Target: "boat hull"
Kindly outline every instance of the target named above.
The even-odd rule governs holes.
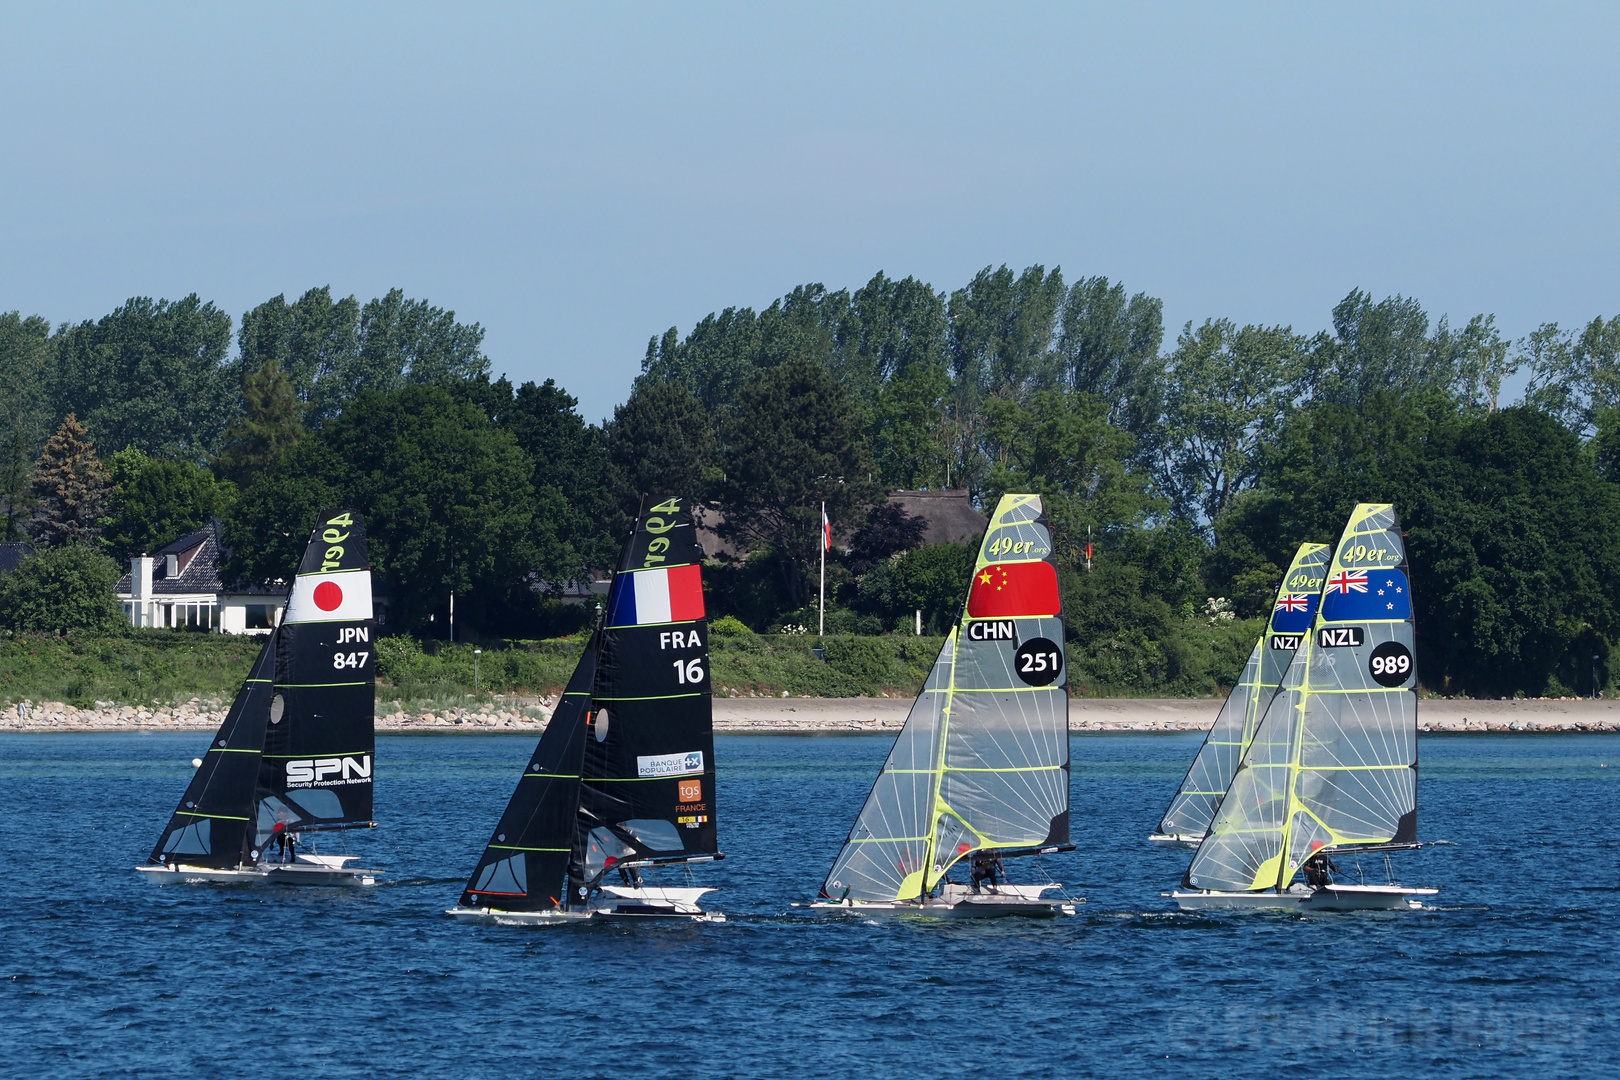
[[[1156,834],[1149,836],[1150,842],[1157,846],[1163,847],[1197,849],[1203,838],[1203,834],[1196,835],[1184,834]]]
[[[217,868],[190,866],[180,863],[142,865],[135,868],[150,883],[158,885],[185,884],[261,884],[366,887],[375,886],[379,871],[345,865],[352,856],[300,856],[296,863],[276,863],[234,868]]]
[[[1049,918],[1075,914],[1076,900],[1045,898],[1042,894],[1058,885],[1000,886],[996,892],[983,891],[976,893],[966,887],[948,884],[941,895],[922,902],[893,901],[819,900],[809,905],[815,910],[867,915],[904,915],[948,919],[979,919],[1009,917]]]
[[[1440,890],[1432,888],[1412,888],[1395,885],[1333,885],[1318,889],[1281,892],[1191,892],[1177,891],[1169,894],[1182,910],[1273,910],[1320,911],[1409,910],[1422,908],[1421,898],[1433,896]]]
[[[572,924],[597,919],[630,919],[677,920],[718,923],[727,921],[723,913],[704,910],[698,906],[698,899],[712,888],[672,888],[617,886],[604,886],[592,899],[591,905],[583,910],[509,911],[491,907],[471,908],[459,905],[445,912],[461,922],[490,925],[519,926],[546,926]]]

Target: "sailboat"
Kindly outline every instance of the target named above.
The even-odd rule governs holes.
[[[1205,835],[1260,720],[1274,696],[1304,635],[1311,627],[1330,549],[1324,544],[1301,543],[1279,587],[1267,628],[1256,642],[1238,682],[1222,706],[1204,742],[1150,840],[1161,846],[1196,847]]]
[[[374,696],[374,622],[371,578],[363,522],[351,511],[322,513],[310,537],[281,621],[272,631],[146,864],[135,868],[153,883],[258,882],[334,885],[373,885],[378,872],[347,865],[357,857],[311,852],[316,833],[373,826]]]
[[[1316,910],[1401,909],[1416,906],[1438,889],[1328,882],[1325,859],[1416,848],[1417,718],[1414,626],[1407,558],[1395,509],[1386,503],[1357,505],[1334,551],[1310,634],[1299,646],[1178,889],[1171,894],[1181,908],[1286,908]],[[1294,880],[1301,873],[1319,878],[1314,885]]]
[[[609,593],[607,606],[459,901],[447,914],[468,922],[543,925],[615,916],[724,921],[723,913],[703,911],[698,900],[712,888],[657,886],[643,882],[643,870],[718,860],[711,690],[700,549],[688,500],[644,498]]]
[[[963,612],[953,627],[812,908],[867,913],[908,913],[947,917],[1073,914],[1073,901],[1044,897],[1058,882],[1018,885],[952,881],[951,870],[966,860],[973,876],[1003,859],[1073,850],[1069,837],[1069,752],[1067,684],[1060,595],[1050,527],[1039,495],[1004,495],[995,509],[982,542]]]

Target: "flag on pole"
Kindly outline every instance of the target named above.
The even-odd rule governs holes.
[[[823,505],[821,517],[822,527],[822,551],[830,551],[832,544],[832,536],[830,522]]]

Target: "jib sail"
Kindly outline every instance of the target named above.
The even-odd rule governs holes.
[[[291,831],[371,823],[373,790],[375,629],[369,562],[363,524],[354,513],[324,513],[317,522],[297,574],[277,636],[274,681],[260,774],[257,826],[261,847],[279,823]]]
[[[1292,659],[1283,686],[1267,710],[1212,825],[1190,866],[1183,884],[1196,889],[1234,891],[1287,888],[1305,860],[1318,850],[1415,841],[1416,829],[1417,732],[1414,629],[1407,560],[1396,514],[1388,504],[1358,504],[1334,552],[1311,631]]]
[[[1331,549],[1325,544],[1301,544],[1279,588],[1268,626],[1258,639],[1236,686],[1227,698],[1203,744],[1157,829],[1163,835],[1203,836],[1230,785],[1238,764],[1312,621]]]
[[[701,575],[702,554],[688,500],[673,498],[645,499],[615,574],[599,636],[600,648],[584,747],[576,850],[570,873],[581,882],[591,882],[619,863],[664,862],[715,855],[717,847],[710,664]]]
[[[985,534],[960,622],[950,633],[895,745],[823,885],[823,897],[871,901],[916,900],[931,892],[956,862],[979,850],[994,849],[1004,853],[1069,845],[1068,711],[1060,597],[1050,527],[1038,495],[1006,495],[1001,498]]]
[[[593,634],[484,852],[467,883],[460,902],[467,907],[487,906],[517,911],[547,910],[567,906],[566,876],[575,837],[586,723],[597,666],[597,635]]]
[[[269,712],[278,630],[266,642],[170,820],[148,859],[155,864],[180,862],[195,866],[226,869],[255,862],[260,853],[254,828],[256,788]]]

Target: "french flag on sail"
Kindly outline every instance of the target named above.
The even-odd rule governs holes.
[[[684,566],[622,573],[615,580],[609,604],[607,626],[647,625],[695,621],[705,617],[700,567],[697,563]]]

